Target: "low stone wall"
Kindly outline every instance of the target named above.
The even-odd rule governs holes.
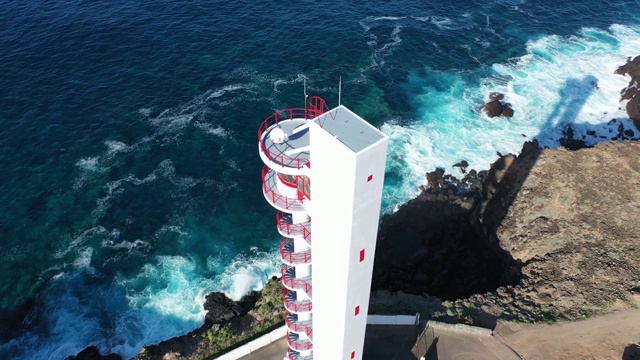
[[[433,328],[461,332],[469,334],[474,334],[488,336],[492,336],[493,332],[491,329],[461,324],[451,324],[430,320],[427,323],[427,327],[431,327]]]

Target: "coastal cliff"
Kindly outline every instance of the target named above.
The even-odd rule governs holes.
[[[640,142],[623,141],[614,143],[601,143],[593,148],[570,151],[564,148],[526,151],[516,158],[510,157],[502,170],[504,174],[496,184],[499,190],[485,200],[480,216],[491,241],[522,265],[520,269],[522,279],[518,285],[501,288],[489,294],[470,299],[494,315],[506,314],[524,320],[536,321],[555,318],[576,319],[604,311],[628,300],[629,296],[640,291],[640,173]]]
[[[494,327],[497,320],[512,320],[528,323],[576,320],[617,309],[634,306],[631,298],[640,293],[640,144],[637,140],[640,136],[640,55],[619,68],[616,74],[632,76],[629,86],[621,91],[622,99],[637,129],[626,128],[616,119],[610,120],[617,130],[611,142],[602,142],[591,148],[586,147],[585,138],[575,138],[570,127],[566,129],[558,149],[541,149],[536,141],[525,143],[519,155],[501,155],[487,171],[468,170],[466,162],[457,163],[464,177],[458,179],[440,169],[426,174],[427,185],[422,187],[419,195],[400,207],[396,213],[384,215],[379,228],[370,304],[371,313],[420,313],[426,318]],[[177,358],[203,358],[246,340],[263,330],[281,322],[283,317],[282,288],[278,279],[272,279],[262,292],[253,292],[236,304],[217,292],[210,294],[204,307],[209,311],[205,324],[189,334],[144,347],[136,359]]]
[[[465,246],[465,242],[449,236],[444,239],[448,247],[465,247],[468,256],[442,253],[442,248],[432,248],[431,252],[442,254],[425,259],[424,268],[446,265],[452,268],[466,268],[467,275],[457,276],[452,271],[443,281],[462,290],[466,282],[470,289],[478,288],[478,279],[485,275],[485,291],[468,296],[463,292],[447,301],[434,297],[438,291],[430,291],[429,286],[415,277],[405,284],[377,282],[379,290],[372,295],[372,309],[383,312],[400,309],[423,312],[426,316],[487,326],[499,319],[527,322],[554,321],[560,319],[574,320],[630,305],[629,298],[640,291],[640,158],[640,141],[603,142],[594,147],[571,151],[564,148],[541,150],[535,142],[526,143],[520,156],[506,155],[494,163],[484,179],[481,198],[474,201],[474,210],[467,211],[468,219],[456,218],[459,229],[475,229],[473,247]],[[467,257],[488,253],[492,253],[477,269],[478,275],[471,274],[474,263],[469,263]],[[388,239],[389,233],[384,233],[379,247],[385,248],[386,244],[401,241],[400,237]],[[379,273],[395,273],[398,269],[380,266],[376,269]],[[421,237],[429,238],[440,230],[431,228]],[[426,198],[421,205],[425,211],[432,205]],[[494,289],[488,290],[489,277],[494,279]],[[394,286],[402,292],[392,293],[387,289]],[[405,269],[417,270],[409,261]],[[401,224],[407,218],[393,220]],[[483,252],[470,253],[479,247]],[[448,200],[452,205],[460,200]],[[496,278],[495,270],[502,272]]]

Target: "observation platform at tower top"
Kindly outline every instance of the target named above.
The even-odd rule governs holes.
[[[356,154],[371,145],[385,138],[386,135],[343,105],[341,105],[319,116],[313,121],[340,141]]]
[[[287,109],[278,111],[265,120],[260,127],[258,132],[260,155],[265,163],[272,168],[279,166],[286,174],[286,169],[298,171],[309,165],[310,157],[310,144],[309,127],[310,121],[314,122],[354,153],[358,153],[372,145],[386,138],[386,135],[359,116],[344,106],[340,105],[321,114],[319,110],[303,109]]]

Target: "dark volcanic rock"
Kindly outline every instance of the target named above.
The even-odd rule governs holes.
[[[627,63],[619,67],[614,73],[621,75],[628,75],[632,78],[640,78],[640,56],[637,56],[632,60],[630,56],[627,60]]]
[[[632,98],[628,102],[626,107],[627,113],[630,118],[634,120],[634,123],[640,131],[640,96],[637,95]]]
[[[490,117],[494,117],[502,115],[503,110],[504,106],[499,100],[495,100],[487,103],[483,106],[483,108],[486,114]]]
[[[640,130],[640,91],[638,91],[638,84],[640,84],[640,56],[636,56],[632,61],[630,57],[626,64],[619,67],[615,72],[617,74],[630,76],[631,80],[626,88],[621,90],[621,100],[629,100],[626,106],[626,110],[629,117],[634,121],[634,125]]]
[[[221,293],[213,292],[206,296],[206,301],[204,306],[207,311],[205,324],[185,335],[176,337],[163,341],[156,345],[144,346],[134,360],[176,359],[200,359],[209,358],[219,352],[221,348],[211,342],[209,337],[214,336],[223,328],[230,329],[232,333],[239,337],[248,336],[259,326],[265,326],[264,322],[267,320],[273,323],[281,321],[284,316],[284,306],[282,302],[283,287],[281,280],[273,276],[262,291],[253,291],[236,302],[231,300]]]
[[[521,263],[522,281],[515,287],[498,289],[495,293],[485,295],[477,301],[488,306],[494,304],[510,316],[529,321],[540,321],[559,318],[574,319],[598,312],[617,302],[628,300],[630,285],[640,284],[640,254],[637,248],[640,238],[640,198],[637,187],[640,182],[640,159],[634,155],[640,152],[640,142],[623,141],[599,144],[593,148],[571,151],[564,149],[524,149],[520,156],[507,159],[499,166],[492,166],[491,173],[495,176],[494,191],[487,191],[488,196],[484,199],[481,219],[494,243]],[[596,163],[598,171],[592,171]]]
[[[206,322],[210,324],[227,322],[232,318],[238,315],[238,309],[242,308],[224,294],[219,292],[213,292],[206,296],[205,300],[204,308],[207,312],[206,317]]]
[[[504,99],[504,94],[497,92],[491,92],[489,95],[490,102],[491,101],[499,101]]]
[[[504,105],[502,112],[502,116],[509,118],[513,117],[514,113],[514,111],[510,103],[508,103]]]
[[[444,171],[442,168],[438,168],[433,171],[426,174],[427,183],[430,188],[439,188],[442,183],[443,179]]]
[[[483,105],[482,108],[489,117],[504,116],[509,118],[514,116],[514,111],[510,103],[503,103],[502,101],[504,98],[504,94],[494,92],[489,94],[490,101]]]
[[[121,356],[117,354],[111,354],[102,356],[98,348],[94,346],[89,346],[76,355],[67,357],[65,360],[122,360]]]
[[[374,272],[372,286],[374,290],[402,291],[406,293],[419,294],[426,293],[446,299],[458,299],[474,294],[492,290],[501,284],[504,265],[501,258],[491,250],[482,233],[478,232],[476,210],[480,202],[480,190],[482,186],[482,179],[476,171],[472,169],[461,181],[448,174],[443,176],[443,171],[439,169],[426,175],[430,187],[423,187],[420,195],[401,207],[396,213],[384,216],[379,230],[376,253],[385,255],[375,257]],[[459,164],[469,166],[465,161]]]
[[[634,97],[638,92],[637,85],[635,86],[631,86],[627,87],[622,90],[621,91],[621,97],[620,101],[627,100],[628,100]]]

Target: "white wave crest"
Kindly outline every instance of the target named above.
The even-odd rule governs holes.
[[[464,159],[476,170],[487,169],[500,153],[519,153],[525,140],[537,139],[544,147],[557,147],[563,132],[570,125],[578,139],[584,136],[588,146],[618,136],[620,126],[638,136],[619,101],[621,89],[627,85],[629,78],[614,74],[614,70],[640,49],[640,29],[621,25],[613,25],[607,30],[585,28],[573,36],[563,37],[552,35],[527,43],[527,53],[506,63],[492,65],[496,75],[482,79],[476,84],[467,82],[468,75],[453,73],[439,73],[428,69],[430,78],[410,77],[410,84],[414,90],[413,101],[418,109],[418,118],[404,126],[390,120],[381,128],[390,138],[388,168],[399,177],[399,182],[385,188],[385,210],[390,211],[397,205],[416,195],[418,186],[425,183],[424,173],[440,166],[453,174],[462,175],[452,165]],[[505,93],[505,101],[511,103],[515,111],[514,118],[489,118],[477,108],[487,100],[489,92]],[[586,137],[587,131],[596,135]]]

